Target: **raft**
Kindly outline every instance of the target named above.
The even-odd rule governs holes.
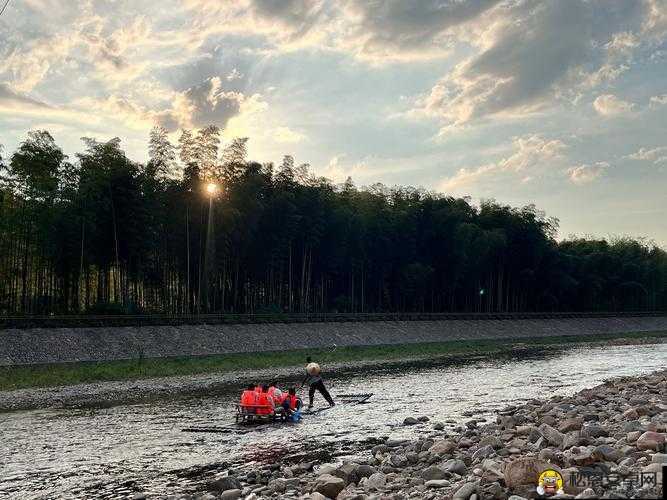
[[[236,404],[235,423],[239,425],[248,424],[256,424],[280,422],[288,422],[289,416],[285,414],[283,408],[276,408],[267,414],[262,413],[258,414],[257,410],[265,407],[257,405],[244,405]],[[315,409],[302,411],[301,415],[315,415],[327,410],[341,406],[348,406],[361,404],[365,404],[375,394],[371,393],[363,394],[343,394],[335,396],[339,401],[336,406],[332,407],[328,406]],[[225,433],[234,432],[233,428],[210,426],[203,426],[201,427],[190,427],[181,429],[182,432],[215,433]]]

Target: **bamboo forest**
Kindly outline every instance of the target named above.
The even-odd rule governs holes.
[[[275,163],[257,163],[246,157],[247,138],[240,138],[223,145],[219,128],[211,125],[196,132],[182,130],[177,144],[171,144],[164,128],[153,128],[147,146],[150,160],[144,165],[128,159],[118,138],[103,142],[84,137],[79,154],[68,158],[47,130],[30,131],[14,152],[3,151],[0,160],[0,314],[133,314],[260,313],[341,312],[354,313],[406,311],[439,312],[605,311],[667,310],[667,252],[652,242],[625,237],[557,239],[558,214],[545,214],[535,206],[513,207],[489,199],[475,205],[468,199],[411,187],[356,186],[351,178],[340,185],[312,174],[307,166],[286,155]]]

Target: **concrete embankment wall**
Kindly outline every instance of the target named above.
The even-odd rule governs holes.
[[[171,326],[9,329],[0,330],[0,366],[81,361],[109,360],[181,356],[195,356],[232,353],[282,350],[344,346],[419,343],[480,339],[513,339],[570,335],[590,335],[592,340],[598,334],[667,331],[667,316],[646,317],[613,317],[589,318],[470,320],[414,321],[379,321],[373,322],[216,325],[193,325]]]

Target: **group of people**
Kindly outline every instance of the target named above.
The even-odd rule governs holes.
[[[269,384],[264,384],[258,385],[250,384],[243,392],[241,396],[240,403],[242,407],[254,408],[256,415],[270,415],[278,410],[283,412],[288,416],[292,416],[299,413],[302,405],[301,401],[296,394],[296,390],[293,386],[286,391],[281,391],[278,387],[276,381]]]
[[[290,387],[286,392],[279,389],[278,384],[275,380],[270,384],[263,384],[259,385],[251,384],[243,391],[240,400],[241,407],[252,408],[257,415],[269,415],[280,412],[296,421],[301,416],[302,401],[297,396],[295,387]],[[312,408],[315,391],[319,391],[331,407],[336,404],[324,385],[319,365],[308,358],[306,369],[307,374],[302,384],[309,384],[309,402],[308,409]]]

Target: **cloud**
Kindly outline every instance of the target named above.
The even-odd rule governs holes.
[[[654,108],[659,107],[665,105],[667,105],[667,94],[663,94],[663,95],[652,96],[650,99],[650,106]]]
[[[411,60],[438,57],[449,54],[455,41],[454,29],[476,19],[494,6],[500,3],[500,0],[471,0],[464,2],[457,0],[425,0],[418,2],[406,2],[402,0],[372,0],[363,2],[349,1],[345,3],[342,14],[350,22],[344,28],[344,34],[339,41],[340,46],[354,53],[358,58],[379,62],[390,60]]]
[[[630,68],[626,62],[639,42],[633,30],[640,28],[642,19],[646,17],[646,10],[639,2],[609,2],[573,0],[566,3],[522,0],[514,2],[505,2],[486,12],[469,31],[470,44],[479,49],[474,55],[460,62],[428,91],[416,100],[415,109],[425,115],[438,118],[443,124],[443,129],[455,128],[485,119],[522,116],[553,107],[560,98],[580,88],[584,91],[614,80]]]
[[[159,117],[159,122],[169,130],[173,130],[176,125],[183,128],[201,128],[210,124],[216,125],[224,130],[229,120],[240,113],[242,104],[246,98],[242,93],[233,91],[224,91],[220,77],[211,77],[200,84],[192,87],[175,96],[172,109]]]
[[[53,106],[42,101],[33,98],[23,93],[14,91],[8,84],[0,83],[0,115],[8,115],[12,117],[26,117],[33,120],[52,119],[59,121],[86,123],[90,123],[100,118],[92,116],[85,112],[79,110]]]
[[[598,162],[592,165],[588,164],[584,164],[572,167],[567,170],[567,174],[571,182],[578,185],[586,184],[591,182],[600,177],[610,166],[610,164],[606,162]]]
[[[530,135],[514,138],[512,145],[514,150],[511,155],[496,162],[486,164],[472,168],[461,168],[452,176],[444,179],[440,184],[440,189],[447,191],[455,191],[467,186],[477,183],[481,180],[500,175],[507,175],[521,182],[528,182],[545,169],[559,164],[564,158],[564,151],[568,148],[565,143],[557,139],[546,139],[539,135]]]
[[[539,4],[525,8],[532,3],[521,2],[520,6],[510,10],[513,15],[499,16],[483,35],[488,45],[478,54],[457,65],[451,73],[442,78],[418,104],[430,113],[440,117],[446,122],[460,125],[474,120],[496,115],[529,113],[543,107],[553,94],[556,84],[565,77],[570,69],[585,62],[590,49],[589,28],[590,14],[580,2],[569,2],[567,10],[554,3]]]
[[[302,141],[306,138],[304,134],[293,130],[288,127],[282,126],[276,128],[273,132],[273,138],[276,142],[281,143],[298,143]]]
[[[611,117],[630,114],[634,110],[635,106],[634,104],[623,100],[612,94],[599,95],[594,101],[593,104],[594,109],[601,115],[607,117]]]
[[[14,91],[8,84],[0,83],[0,112],[47,112],[53,109],[52,107],[42,102],[32,98],[22,93]]]
[[[239,72],[237,68],[233,68],[231,72],[226,76],[226,80],[229,81],[237,80],[243,78],[243,74]]]
[[[634,160],[643,161],[649,161],[655,164],[663,163],[667,162],[667,145],[662,147],[658,147],[651,149],[641,148],[636,152],[626,156],[625,158]]]

